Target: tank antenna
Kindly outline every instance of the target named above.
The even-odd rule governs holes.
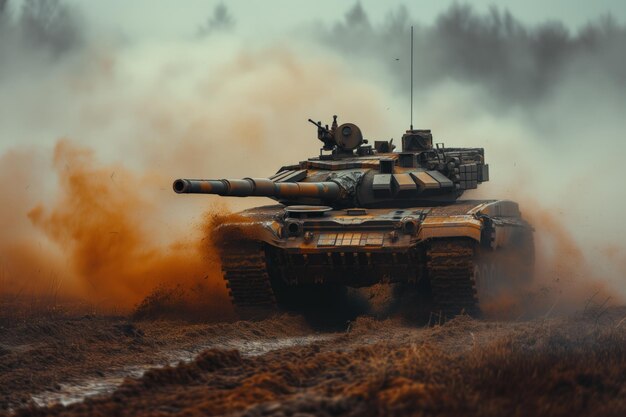
[[[413,130],[413,60],[413,38],[414,40],[413,31],[413,26],[411,26],[411,54],[410,75],[410,86],[411,90],[410,95],[410,109],[411,113],[410,118],[410,130]]]

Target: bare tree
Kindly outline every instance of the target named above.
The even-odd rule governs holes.
[[[416,75],[418,84],[428,86],[443,80],[452,79],[481,86],[490,92],[496,106],[500,109],[502,104],[513,105],[540,100],[553,89],[558,81],[574,63],[583,62],[597,74],[604,74],[624,88],[626,82],[626,28],[609,15],[591,21],[577,32],[570,31],[562,22],[554,20],[535,25],[523,23],[506,10],[492,6],[486,13],[478,13],[471,5],[455,3],[439,15],[434,24],[427,26],[420,25],[408,16],[407,8],[401,8],[387,16],[382,25],[373,25],[361,3],[357,1],[330,29],[316,32],[324,43],[346,55],[384,64],[398,81],[397,89],[406,91],[406,65],[401,65],[406,59],[411,24],[415,26]]]
[[[20,24],[22,32],[26,40],[37,46],[45,46],[50,48],[54,54],[59,54],[65,52],[71,49],[81,42],[82,36],[77,20],[71,9],[64,4],[59,0],[24,0],[22,7],[20,19]]]
[[[207,19],[206,23],[199,27],[198,32],[198,37],[205,37],[215,32],[231,30],[234,26],[235,22],[233,18],[230,14],[227,8],[223,3],[219,3],[214,9],[212,16]]]
[[[0,0],[0,28],[8,19],[8,0]]]

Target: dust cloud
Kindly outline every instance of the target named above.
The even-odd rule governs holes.
[[[40,47],[50,52],[36,58],[46,69],[21,56],[21,49],[4,40],[7,54],[17,56],[12,67],[5,67],[0,105],[9,117],[2,127],[2,164],[0,183],[12,200],[1,209],[6,232],[0,236],[0,292],[34,297],[54,295],[86,297],[93,305],[127,311],[150,295],[146,302],[189,303],[190,298],[214,310],[197,314],[229,317],[230,308],[208,230],[232,210],[255,204],[272,204],[270,199],[243,200],[217,206],[218,199],[208,196],[176,196],[171,189],[171,180],[181,177],[223,177],[270,176],[284,163],[318,152],[314,129],[305,122],[308,117],[327,118],[338,111],[341,118],[364,116],[373,124],[385,125],[377,112],[380,93],[364,81],[348,79],[340,61],[329,55],[322,60],[302,54],[289,45],[242,46],[228,33],[162,43],[121,42],[113,38],[94,40],[86,30],[79,34],[84,43],[76,42],[58,54],[53,44]],[[21,18],[26,9],[7,20],[15,34],[29,33]],[[70,27],[82,27],[77,13],[58,2]],[[140,310],[145,313],[151,306],[143,303]],[[13,42],[21,45],[23,41],[17,34]]]
[[[0,293],[58,292],[90,297],[94,303],[129,309],[162,284],[208,285],[217,305],[222,305],[226,290],[218,285],[206,256],[206,214],[219,200],[210,196],[176,196],[171,190],[171,179],[183,177],[215,178],[268,176],[284,165],[317,153],[319,146],[306,119],[329,120],[332,114],[359,124],[368,139],[398,138],[408,125],[408,53],[410,24],[416,24],[416,127],[433,129],[436,141],[451,146],[484,146],[492,179],[466,198],[508,198],[518,201],[537,229],[540,287],[572,288],[569,279],[581,284],[571,305],[578,309],[602,284],[617,297],[626,295],[623,237],[626,226],[618,220],[626,201],[625,189],[619,186],[626,122],[620,112],[624,107],[624,27],[609,17],[597,19],[575,32],[555,20],[535,27],[521,22],[509,13],[495,9],[483,16],[464,5],[454,5],[433,23],[418,22],[402,9],[392,10],[381,27],[374,26],[358,2],[342,20],[314,33],[301,30],[287,40],[241,41],[236,20],[225,7],[216,8],[196,36],[157,42],[149,39],[129,39],[116,33],[92,35],[79,10],[51,1],[54,13],[46,13],[42,2],[32,0],[22,9],[11,8],[12,2],[0,1],[0,54],[12,58],[0,60],[0,112],[5,115],[0,131],[0,190],[6,201],[0,209]],[[272,202],[266,199],[231,199],[217,210],[221,213]],[[37,36],[37,26],[54,32]]]
[[[198,247],[194,240],[169,242],[167,246],[161,248],[153,243],[151,234],[145,227],[142,217],[154,212],[152,205],[157,203],[148,200],[134,190],[139,181],[122,167],[97,167],[92,151],[73,146],[69,141],[60,140],[55,148],[53,158],[55,172],[60,182],[60,192],[48,205],[38,204],[27,213],[34,226],[62,248],[69,263],[69,270],[75,273],[79,292],[90,295],[92,300],[105,304],[123,307],[137,303],[156,285],[177,284],[196,287],[200,291],[208,287],[213,295],[213,303],[229,304],[223,286],[218,278],[219,265],[209,245]],[[110,175],[113,170],[122,181],[117,181]]]

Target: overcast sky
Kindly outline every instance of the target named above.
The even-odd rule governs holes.
[[[171,0],[114,0],[102,1],[68,0],[79,6],[95,26],[106,29],[117,28],[129,36],[168,38],[193,34],[212,12],[220,0],[187,0],[183,2]],[[268,34],[284,33],[285,29],[296,29],[302,22],[323,21],[334,22],[355,4],[355,0],[337,1],[326,0],[306,1],[284,0],[231,0],[224,2],[237,22],[237,30],[244,34],[264,32]],[[484,0],[474,0],[470,2],[478,12],[486,11],[492,4],[507,9],[521,21],[532,24],[558,19],[573,29],[583,25],[590,19],[609,13],[621,22],[626,21],[626,2],[622,0],[506,0],[502,1]],[[390,0],[386,1],[370,0],[360,0],[373,23],[380,22],[389,11],[403,5],[407,7],[411,16],[425,24],[432,22],[440,12],[448,8],[453,1],[427,0]]]

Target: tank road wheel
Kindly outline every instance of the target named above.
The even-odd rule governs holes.
[[[262,319],[277,311],[276,300],[271,284],[267,268],[265,250],[260,242],[239,241],[223,246],[221,253],[222,269],[231,300],[236,311],[241,319]]]
[[[431,311],[441,322],[460,314],[468,314],[475,317],[480,314],[476,292],[474,272],[475,272],[475,248],[476,244],[473,240],[464,238],[455,239],[438,239],[431,241],[427,250],[427,271],[430,283],[431,299]]]

